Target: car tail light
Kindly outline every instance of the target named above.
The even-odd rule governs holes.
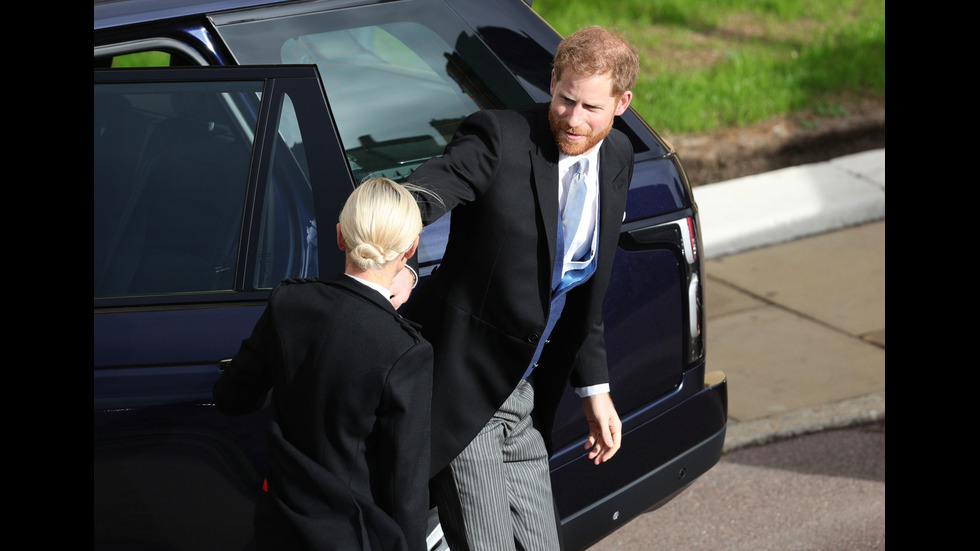
[[[701,283],[702,272],[699,254],[699,226],[696,213],[681,218],[675,218],[664,221],[658,219],[641,221],[624,224],[620,244],[626,250],[646,250],[658,248],[666,248],[672,250],[678,259],[686,292],[684,297],[686,317],[685,356],[688,363],[692,364],[702,359],[704,354],[703,317],[703,291]]]

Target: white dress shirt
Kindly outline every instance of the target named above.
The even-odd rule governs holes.
[[[584,223],[579,224],[575,235],[565,237],[567,251],[563,263],[563,274],[574,269],[581,269],[590,263],[597,247],[597,239],[596,222],[598,218],[598,176],[599,172],[598,153],[600,143],[590,153],[580,156],[570,156],[560,153],[558,168],[559,172],[559,207],[562,212],[567,199],[569,185],[573,176],[571,170],[579,160],[584,158],[588,160],[588,168],[585,175],[586,189],[585,207],[583,209]]]
[[[580,156],[570,156],[560,153],[558,166],[559,180],[559,210],[563,210],[572,176],[570,169],[582,158],[588,159],[588,168],[586,174],[587,194],[583,214],[589,217],[586,223],[579,225],[575,236],[571,236],[572,242],[564,259],[562,273],[589,265],[597,249],[597,241],[598,233],[596,225],[598,218],[599,160],[598,152],[601,146],[601,142],[588,153]],[[575,393],[581,398],[610,391],[610,384],[605,383],[597,385],[574,388]]]

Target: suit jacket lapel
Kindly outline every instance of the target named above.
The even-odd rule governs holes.
[[[601,230],[609,227],[609,223],[622,221],[623,212],[616,212],[619,201],[613,200],[616,195],[624,192],[623,188],[626,184],[625,179],[618,178],[625,167],[614,162],[614,156],[608,153],[611,141],[607,139],[599,150],[600,204],[600,239],[602,234]]]
[[[558,150],[548,123],[548,104],[543,104],[545,108],[537,111],[537,122],[535,129],[536,134],[533,142],[537,148],[529,151],[529,161],[532,167],[532,177],[534,189],[537,197],[549,247],[550,258],[555,259],[558,222],[558,191],[559,187],[558,170]]]

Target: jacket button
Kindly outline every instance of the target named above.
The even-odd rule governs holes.
[[[533,344],[537,343],[540,337],[537,333],[532,333],[527,335],[526,339],[529,343]]]

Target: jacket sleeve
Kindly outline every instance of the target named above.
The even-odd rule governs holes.
[[[502,142],[500,123],[492,111],[476,111],[462,122],[442,155],[426,161],[409,177],[408,182],[426,189],[438,199],[424,193],[416,193],[424,224],[428,225],[458,205],[471,202],[488,189],[496,174]]]
[[[227,415],[240,415],[255,412],[263,407],[273,382],[271,370],[271,352],[277,349],[274,345],[275,331],[271,320],[270,308],[267,307],[254,328],[252,334],[243,342],[239,351],[213,386],[212,394],[215,405],[220,412]]]
[[[384,478],[377,481],[375,499],[393,518],[403,530],[410,551],[424,551],[429,507],[428,486],[430,455],[431,408],[433,351],[430,344],[423,340],[411,348],[391,368],[385,386],[381,410],[378,415],[381,467],[375,475]]]
[[[574,360],[569,381],[572,387],[579,388],[601,384],[609,382],[605,342],[604,337],[604,324],[602,320],[591,327],[579,351]]]

